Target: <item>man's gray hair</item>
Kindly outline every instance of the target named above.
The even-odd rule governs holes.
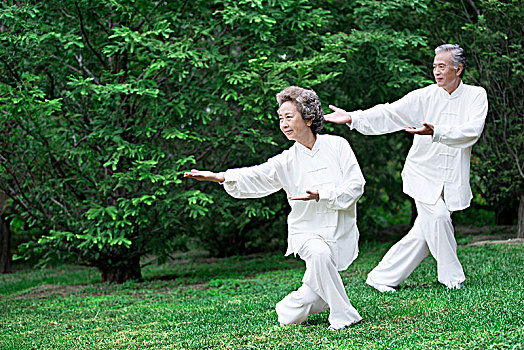
[[[443,51],[451,51],[452,53],[452,58],[451,58],[453,65],[454,69],[458,69],[459,64],[460,66],[461,64],[463,68],[461,74],[460,73],[460,78],[462,78],[465,72],[466,66],[466,58],[464,49],[459,46],[460,45],[454,44],[445,44],[438,46],[435,50],[435,54],[436,54]]]

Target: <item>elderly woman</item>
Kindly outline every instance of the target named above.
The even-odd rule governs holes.
[[[288,245],[286,256],[292,253],[305,261],[307,267],[300,287],[275,305],[280,325],[299,324],[305,321],[309,315],[330,309],[328,330],[338,330],[360,321],[361,317],[348,299],[339,271],[347,269],[357,256],[359,232],[356,223],[356,203],[363,193],[365,181],[351,147],[345,139],[335,136],[317,134],[323,127],[324,116],[319,99],[314,91],[292,86],[277,94],[280,128],[289,140],[295,141],[294,145],[261,165],[218,172],[193,170],[183,175],[197,180],[219,182],[230,195],[236,198],[255,198],[267,196],[281,189],[286,192],[291,209],[288,219]]]

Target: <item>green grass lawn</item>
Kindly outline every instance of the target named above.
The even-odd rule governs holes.
[[[22,270],[12,274],[0,275],[0,349],[398,349],[524,349],[524,244],[511,244],[459,247],[459,255],[468,279],[461,290],[448,290],[436,281],[436,264],[432,258],[427,258],[395,294],[381,294],[364,284],[366,275],[383,256],[389,244],[362,244],[360,256],[342,276],[352,303],[365,320],[340,332],[327,331],[327,312],[312,316],[304,325],[279,327],[274,307],[279,300],[300,285],[304,267],[299,259],[285,258],[281,254],[221,259],[207,259],[194,255],[183,256],[180,260],[161,266],[152,266],[144,269],[145,282],[114,285],[102,283],[96,270],[72,266],[64,266],[39,270]]]

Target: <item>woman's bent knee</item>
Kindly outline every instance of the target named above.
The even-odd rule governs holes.
[[[323,263],[327,262],[332,261],[332,257],[331,250],[326,246],[324,247],[320,247],[311,252],[310,259],[317,262]]]

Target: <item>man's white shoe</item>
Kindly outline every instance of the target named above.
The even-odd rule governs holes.
[[[446,284],[447,288],[452,289],[461,289],[462,287],[462,283],[456,282],[450,282]]]
[[[337,331],[345,329],[349,325],[340,324],[336,324],[334,325],[330,325],[327,329],[327,330],[332,331]]]
[[[389,293],[396,292],[396,290],[395,289],[386,285],[382,285],[376,284],[368,280],[367,279],[366,283],[377,290],[382,293],[387,292],[391,292]]]

